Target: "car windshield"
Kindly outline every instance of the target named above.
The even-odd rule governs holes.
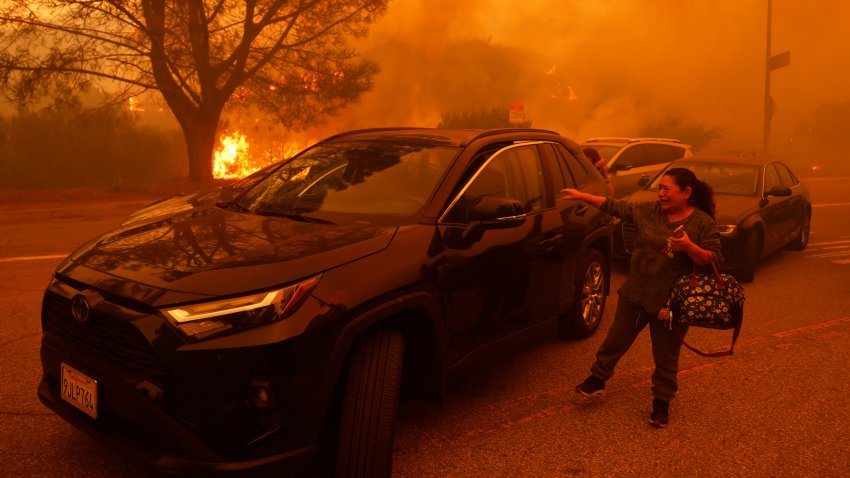
[[[752,165],[725,163],[690,163],[679,161],[670,166],[687,168],[694,172],[697,178],[711,185],[715,194],[738,195],[752,196],[756,194],[758,181],[758,166]],[[663,174],[659,174],[650,185],[650,189],[657,190]]]
[[[348,142],[317,145],[283,164],[245,193],[238,201],[241,208],[257,214],[294,216],[299,215],[306,217],[314,216],[335,220],[341,215],[358,215],[360,221],[372,222],[363,216],[412,217],[423,208],[458,150],[452,147],[393,142]]]

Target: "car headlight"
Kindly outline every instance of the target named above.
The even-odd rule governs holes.
[[[736,236],[739,229],[737,225],[728,224],[726,225],[717,225],[717,229],[720,235],[725,236]]]
[[[200,340],[225,333],[230,333],[270,323],[282,319],[294,311],[318,283],[322,275],[318,275],[283,288],[244,296],[187,305],[160,310],[161,314],[189,339]]]

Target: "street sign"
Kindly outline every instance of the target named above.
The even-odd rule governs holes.
[[[512,125],[520,125],[524,123],[525,119],[524,104],[522,103],[512,103],[509,107],[509,123]]]

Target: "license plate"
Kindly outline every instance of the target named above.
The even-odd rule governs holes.
[[[97,418],[97,381],[70,366],[63,363],[61,365],[61,395],[63,399],[93,418]]]

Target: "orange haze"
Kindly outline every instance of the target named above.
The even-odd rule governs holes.
[[[440,0],[396,0],[362,43],[362,52],[383,67],[374,90],[322,129],[334,131],[362,127],[405,124],[435,126],[445,110],[503,106],[510,102],[523,102],[534,127],[551,128],[579,140],[594,136],[634,135],[645,125],[672,115],[704,126],[722,128],[723,136],[710,146],[714,149],[748,149],[762,146],[767,0],[684,2],[677,0],[538,1],[474,0],[463,2]],[[850,2],[823,0],[813,3],[773,0],[772,54],[791,51],[791,65],[772,73],[772,93],[776,105],[770,149],[778,151],[788,146],[793,127],[825,102],[850,102],[850,67],[844,61],[850,51],[850,36],[840,19],[850,18]],[[494,60],[483,50],[470,45],[476,42],[499,50],[513,62],[502,66],[503,74],[479,77],[475,67]],[[570,86],[577,100],[567,101]],[[554,66],[554,75],[543,73]]]
[[[381,126],[436,126],[444,112],[473,111],[522,103],[534,127],[552,129],[580,141],[593,136],[634,136],[649,125],[671,118],[722,132],[705,150],[760,149],[763,127],[767,0],[684,2],[677,0],[533,0],[522,2],[503,0],[394,0],[386,13],[357,45],[362,55],[378,63],[382,70],[375,80],[375,88],[327,123],[287,139],[304,143],[344,130]],[[850,67],[844,60],[850,56],[850,31],[840,22],[850,17],[850,2],[827,0],[806,3],[789,0],[773,0],[772,54],[791,51],[791,64],[772,73],[772,92],[776,107],[769,149],[780,156],[841,155],[828,145],[817,149],[795,143],[794,133],[823,104],[850,102]],[[245,125],[229,125],[247,131]]]

